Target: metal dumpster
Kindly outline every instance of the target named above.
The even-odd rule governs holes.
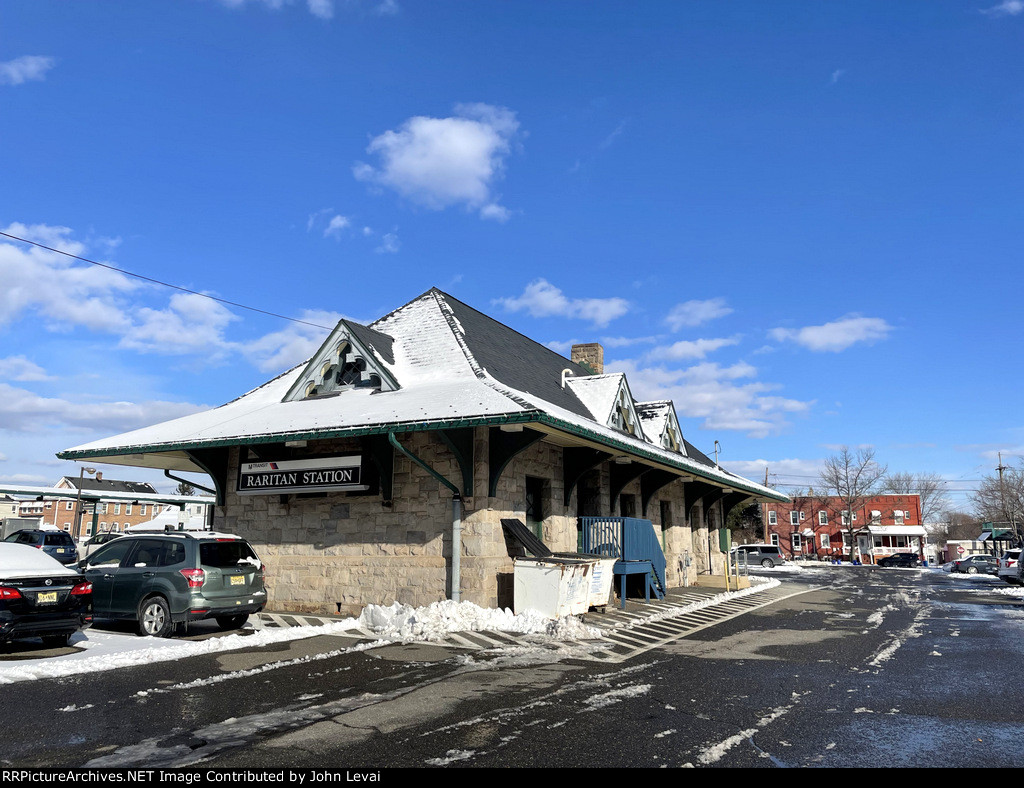
[[[569,615],[581,615],[587,611],[591,603],[592,588],[597,560],[562,558],[552,556],[544,558],[519,557],[514,559],[514,607],[517,614],[532,610],[554,620]],[[602,604],[607,604],[607,594]],[[611,576],[610,568],[605,574]]]

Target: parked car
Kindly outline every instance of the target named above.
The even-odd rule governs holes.
[[[1013,584],[1020,584],[1018,573],[1018,563],[1021,552],[1019,549],[1005,551],[998,561],[997,575],[1008,583]]]
[[[26,545],[39,549],[62,564],[69,565],[76,564],[79,559],[78,551],[74,541],[69,533],[59,530],[31,529],[22,529],[9,536],[3,541]]]
[[[93,610],[96,619],[122,619],[135,621],[140,635],[168,637],[178,624],[212,618],[225,630],[242,627],[249,615],[263,610],[267,598],[264,582],[264,567],[249,543],[236,536],[205,531],[198,532],[179,531],[123,536],[108,543],[79,563],[84,575],[93,585]]]
[[[735,546],[732,551],[739,566],[754,566],[759,565],[768,569],[787,562],[779,546],[767,544],[748,544]]]
[[[67,567],[31,545],[6,542],[0,543],[0,644],[23,638],[41,637],[45,646],[66,646],[71,636],[91,623],[92,585],[77,571]]]
[[[997,572],[997,560],[993,556],[985,555],[973,555],[965,558],[954,561],[950,571],[956,573],[976,574],[981,573],[995,575]]]
[[[82,547],[81,556],[85,558],[92,554],[100,547],[119,537],[124,535],[119,532],[103,532],[94,534],[91,538],[87,539]]]
[[[911,568],[921,566],[920,558],[914,553],[897,553],[878,560],[877,565],[881,567],[907,567]]]

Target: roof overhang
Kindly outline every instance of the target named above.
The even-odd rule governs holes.
[[[203,441],[116,447],[93,450],[68,450],[57,454],[60,459],[97,462],[180,471],[206,473],[188,453],[195,450],[307,440],[320,440],[477,427],[482,426],[525,425],[546,435],[550,441],[565,446],[584,446],[629,456],[633,461],[721,487],[734,492],[744,492],[762,501],[790,501],[786,495],[717,469],[707,467],[680,454],[678,460],[669,457],[667,451],[654,446],[647,448],[624,438],[619,439],[558,418],[539,410],[458,419],[394,423],[239,436]]]
[[[82,490],[81,493],[76,489],[0,484],[0,494],[23,496],[27,498],[70,500],[80,500],[84,502],[107,501],[113,502],[182,504],[211,504],[215,500],[213,496],[188,496],[120,491]]]

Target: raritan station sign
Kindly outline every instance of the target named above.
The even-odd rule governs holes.
[[[365,491],[369,489],[369,485],[363,483],[362,460],[360,455],[322,457],[298,460],[244,463],[240,466],[237,492],[241,495],[275,494],[286,493]]]

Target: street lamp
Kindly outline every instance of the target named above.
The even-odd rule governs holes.
[[[81,526],[81,499],[83,482],[85,472],[91,475],[95,475],[96,480],[102,480],[102,473],[93,468],[89,468],[81,467],[78,489],[76,498],[74,536],[76,540],[80,538]]]

